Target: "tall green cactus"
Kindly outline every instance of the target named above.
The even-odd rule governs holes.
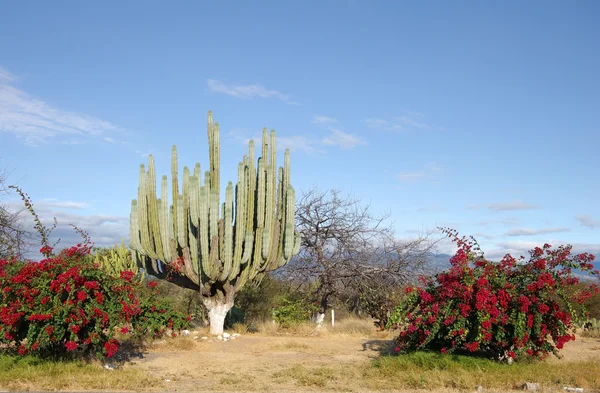
[[[295,194],[290,182],[290,152],[285,151],[283,168],[276,168],[275,131],[263,130],[261,149],[262,154],[254,165],[254,141],[249,142],[249,152],[238,165],[238,178],[235,186],[229,181],[225,191],[225,201],[220,205],[220,135],[218,123],[213,123],[212,112],[208,112],[209,168],[202,183],[200,164],[196,164],[192,175],[186,166],[183,171],[181,195],[178,180],[178,167],[176,146],[172,147],[172,205],[168,204],[167,177],[163,176],[161,184],[161,199],[156,197],[156,178],[153,156],[149,157],[148,170],[141,166],[137,200],[132,201],[130,233],[132,253],[135,261],[145,268],[149,274],[162,278],[167,278],[179,285],[199,290],[209,311],[211,322],[211,333],[218,334],[222,331],[225,314],[233,304],[233,296],[246,282],[260,279],[266,273],[284,265],[299,251],[301,237],[294,229]]]

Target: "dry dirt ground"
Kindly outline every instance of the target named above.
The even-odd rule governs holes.
[[[362,380],[361,371],[367,369],[371,360],[391,351],[392,342],[388,338],[335,337],[306,337],[266,336],[246,334],[235,340],[224,342],[213,339],[204,340],[191,337],[165,340],[154,344],[145,351],[141,359],[135,359],[124,366],[142,370],[165,381],[164,389],[171,392],[201,392],[205,391],[242,392],[258,391],[277,392],[355,391],[363,392],[380,389]],[[565,346],[563,359],[550,361],[577,361],[587,359],[600,359],[600,339],[579,338]]]

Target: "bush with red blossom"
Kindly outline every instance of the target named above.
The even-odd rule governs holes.
[[[529,260],[516,259],[507,254],[500,263],[486,260],[477,243],[464,237],[460,238],[455,230],[442,229],[458,246],[458,250],[451,260],[451,268],[431,278],[422,278],[422,286],[407,288],[408,297],[397,307],[389,322],[402,327],[397,341],[396,352],[426,349],[449,353],[459,350],[471,352],[481,351],[491,353],[500,358],[535,357],[545,357],[551,353],[559,357],[558,351],[568,342],[575,339],[574,332],[575,323],[585,314],[583,303],[599,290],[595,285],[581,285],[579,278],[572,274],[575,269],[598,276],[599,272],[592,265],[595,256],[586,253],[571,255],[571,246],[552,247],[546,244],[531,251]]]
[[[66,249],[55,255],[51,255],[52,249],[46,244],[41,251],[48,257],[38,262],[22,262],[15,260],[0,260],[0,344],[23,355],[30,353],[46,356],[60,356],[91,353],[111,358],[119,348],[119,341],[114,337],[117,333],[131,335],[162,335],[167,327],[175,331],[188,327],[189,317],[172,309],[163,301],[157,298],[155,289],[142,287],[131,272],[123,272],[119,278],[112,277],[97,266],[89,256],[91,246],[84,244]]]

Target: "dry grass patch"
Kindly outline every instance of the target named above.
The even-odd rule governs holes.
[[[472,389],[480,385],[487,389],[507,390],[520,388],[525,382],[536,382],[547,388],[561,388],[565,385],[580,387],[597,392],[600,388],[600,363],[593,361],[548,363],[543,361],[529,361],[518,362],[510,365],[485,359],[455,355],[442,355],[433,353],[419,352],[414,354],[380,358],[373,363],[373,367],[365,370],[363,377],[371,389],[393,389],[397,388],[426,389],[450,388],[455,389]]]
[[[336,321],[333,327],[330,323],[326,323],[321,327],[317,327],[313,322],[306,322],[292,325],[284,328],[273,322],[264,322],[254,326],[255,334],[267,336],[284,336],[307,337],[344,338],[366,338],[389,339],[394,337],[398,334],[393,331],[381,331],[375,328],[372,319],[362,319],[354,317],[347,317],[341,320]]]
[[[32,390],[43,391],[66,390],[76,391],[91,390],[129,391],[133,390],[156,391],[162,387],[162,383],[158,378],[152,377],[141,371],[129,369],[105,370],[97,363],[87,364],[81,361],[49,361],[41,360],[31,357],[20,357],[4,355],[0,355],[0,386],[11,391],[28,391]]]
[[[557,363],[537,362],[524,362],[508,365],[489,360],[464,356],[441,355],[422,352],[408,355],[382,357],[369,364],[334,364],[317,366],[309,365],[294,365],[273,373],[271,377],[274,383],[291,383],[298,387],[311,387],[326,391],[389,391],[402,390],[453,391],[457,390],[472,391],[478,386],[483,386],[486,391],[504,391],[518,389],[526,382],[536,382],[541,384],[544,389],[560,389],[564,386],[581,387],[588,391],[600,391],[600,363],[593,361]]]

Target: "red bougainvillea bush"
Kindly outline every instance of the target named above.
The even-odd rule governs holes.
[[[156,298],[156,290],[143,288],[130,271],[123,272],[119,278],[112,277],[98,267],[89,256],[90,246],[86,244],[70,247],[51,257],[52,249],[46,245],[39,251],[48,257],[38,262],[22,262],[15,260],[0,260],[0,347],[16,350],[21,355],[32,353],[44,356],[60,356],[76,354],[95,353],[99,356],[112,357],[119,348],[119,342],[116,338],[117,334],[136,335],[150,334],[159,335],[165,332],[165,326],[175,331],[187,327],[189,318],[168,308],[164,302]]]
[[[583,285],[573,273],[575,269],[599,276],[599,271],[593,269],[594,256],[586,253],[575,255],[571,254],[571,245],[554,248],[547,244],[530,251],[530,260],[516,259],[507,254],[500,263],[486,260],[475,240],[459,237],[456,231],[443,228],[444,232],[458,245],[458,251],[450,260],[452,268],[431,278],[421,278],[423,286],[407,288],[408,297],[397,307],[390,321],[399,325],[401,329],[397,342],[396,352],[426,349],[449,353],[459,350],[472,352],[481,351],[491,353],[500,358],[535,357],[544,357],[551,353],[557,356],[565,343],[574,339],[574,324],[584,313],[583,302],[599,290],[595,285]]]

